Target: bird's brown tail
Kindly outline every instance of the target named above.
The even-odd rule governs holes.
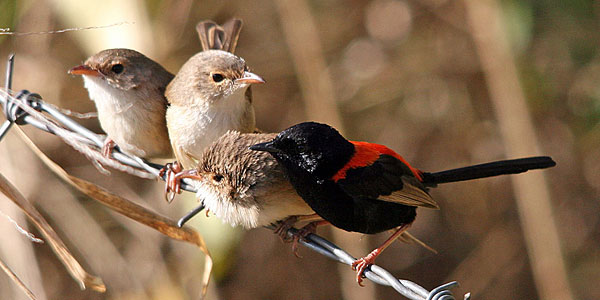
[[[221,26],[210,20],[200,22],[195,26],[203,49],[204,51],[212,49],[227,51],[231,53],[234,53],[243,24],[240,19],[231,19]]]
[[[542,169],[555,166],[556,164],[551,157],[543,156],[538,157],[532,157],[517,159],[499,161],[481,164],[439,172],[431,173],[425,172],[422,174],[423,182],[426,186],[434,186],[441,183],[445,183],[470,180],[501,175],[516,174],[535,169]]]

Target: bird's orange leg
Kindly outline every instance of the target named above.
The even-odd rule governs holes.
[[[408,229],[409,225],[410,224],[406,224],[399,227],[382,245],[371,252],[366,256],[356,260],[352,264],[352,269],[357,271],[357,282],[360,286],[364,286],[362,283],[364,276],[364,272],[367,267],[374,263],[375,259],[390,245],[404,232]]]

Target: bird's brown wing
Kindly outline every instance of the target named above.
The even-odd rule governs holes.
[[[433,208],[439,208],[437,204],[426,191],[424,187],[413,174],[408,166],[401,161],[392,156],[383,154],[369,165],[348,169],[344,178],[337,180],[337,184],[348,194],[354,197],[363,197],[402,204],[409,206]]]

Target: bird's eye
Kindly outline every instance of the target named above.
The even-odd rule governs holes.
[[[214,82],[218,82],[217,83],[222,81],[223,79],[224,81],[224,76],[222,74],[218,73],[214,73],[213,75],[212,73],[212,78]]]
[[[115,74],[119,74],[123,72],[124,68],[125,67],[121,64],[116,64],[111,67],[111,71],[115,73]]]
[[[214,176],[213,174],[213,180],[216,182],[220,182],[223,178],[223,176],[219,174],[215,174]]]

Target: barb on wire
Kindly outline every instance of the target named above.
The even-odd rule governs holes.
[[[157,178],[160,170],[163,166],[145,161],[141,158],[120,152],[117,147],[112,153],[113,159],[108,159],[101,155],[99,151],[103,144],[103,138],[80,125],[61,112],[59,108],[46,104],[39,95],[22,90],[13,97],[11,93],[12,67],[14,56],[10,56],[7,68],[5,91],[0,91],[0,102],[4,110],[7,120],[0,129],[0,143],[5,132],[15,123],[19,125],[28,124],[42,130],[56,135],[94,162],[131,174],[146,178]],[[454,281],[440,286],[430,291],[411,281],[396,278],[386,270],[376,265],[371,265],[365,272],[366,278],[378,284],[392,287],[399,293],[411,300],[454,300],[455,298],[449,290],[459,284]],[[305,239],[301,239],[300,243],[311,250],[344,264],[351,265],[356,259],[339,247],[316,234],[309,234]],[[178,225],[182,224],[205,208],[201,205],[179,220]],[[194,188],[184,181],[181,189],[191,192],[196,192]],[[294,235],[298,229],[290,228],[287,235]],[[470,295],[466,294],[463,299],[470,299]]]
[[[5,87],[7,94],[10,89],[12,85],[12,78],[14,63],[14,54],[11,54],[8,59],[7,63],[7,67],[5,81]],[[9,114],[9,101],[7,100],[2,102],[3,106],[3,111],[5,112],[7,120],[3,124],[0,128],[0,141],[13,124],[13,122],[9,120],[8,116]]]

